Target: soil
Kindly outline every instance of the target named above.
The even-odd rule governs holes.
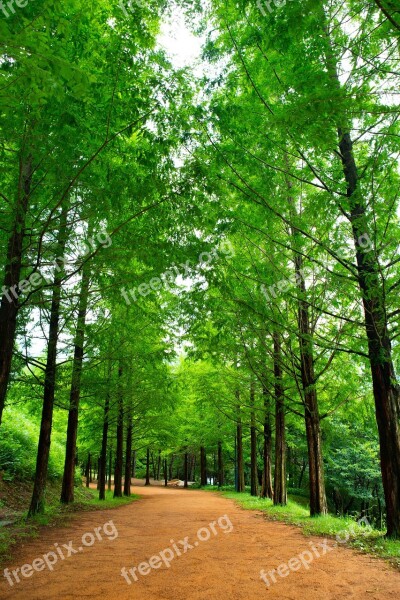
[[[131,490],[142,498],[129,505],[113,510],[98,511],[77,516],[68,527],[43,530],[40,538],[20,546],[9,569],[21,568],[46,554],[71,542],[76,553],[56,563],[52,570],[33,571],[26,579],[19,573],[20,582],[10,586],[5,579],[0,580],[0,598],[7,600],[74,600],[79,599],[136,600],[258,600],[262,598],[292,600],[366,600],[392,600],[400,598],[400,574],[384,562],[339,546],[333,547],[335,540],[329,540],[329,551],[321,537],[306,538],[297,528],[266,520],[261,513],[243,510],[227,499],[207,492],[155,486],[135,487]],[[173,555],[169,568],[159,559],[153,559],[154,569],[142,564],[141,575],[137,569],[129,576],[129,570],[157,555],[167,548],[166,558]],[[104,539],[95,541],[91,547],[82,547],[82,537],[109,522],[113,522],[100,533]],[[263,568],[271,585],[266,585],[259,576]],[[279,566],[292,560],[290,565],[295,571],[281,566],[281,576],[276,572]],[[182,540],[187,537],[193,547],[184,551]],[[131,584],[120,574],[124,566]],[[297,559],[301,554],[308,568]],[[83,539],[89,543],[92,539],[90,535]],[[174,544],[181,555],[177,557]],[[272,578],[267,573],[274,570]]]

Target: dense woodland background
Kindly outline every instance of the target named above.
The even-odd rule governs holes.
[[[331,512],[363,517],[393,537],[400,537],[399,240],[399,139],[400,9],[395,0],[300,0],[283,4],[251,1],[211,0],[206,7],[183,0],[179,6],[157,0],[130,5],[127,12],[110,0],[68,1],[36,0],[0,19],[0,156],[1,174],[0,264],[3,290],[0,315],[0,467],[4,480],[32,480],[31,516],[44,511],[47,480],[59,480],[61,502],[71,503],[83,476],[98,476],[101,499],[112,475],[114,495],[130,494],[130,476],[178,479],[231,486],[286,504],[288,492],[309,502],[311,516]],[[201,77],[191,68],[177,69],[157,43],[161,23],[174,11],[184,11],[190,28],[205,39]]]

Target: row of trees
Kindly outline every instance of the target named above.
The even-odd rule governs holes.
[[[32,419],[40,412],[40,431],[30,515],[43,511],[53,423],[66,439],[61,501],[73,502],[76,465],[98,459],[100,497],[104,499],[112,465],[115,495],[129,494],[134,452],[149,482],[151,452],[159,462],[154,474],[189,479],[196,471],[204,486],[212,457],[214,479],[286,504],[288,488],[308,488],[311,515],[372,509],[377,520],[385,518],[389,537],[400,537],[400,393],[396,373],[398,365],[398,269],[399,113],[396,103],[399,51],[396,15],[390,5],[372,2],[303,0],[260,13],[256,2],[210,2],[206,9],[182,3],[190,18],[209,33],[203,54],[212,74],[195,83],[187,71],[174,70],[156,44],[163,3],[134,7],[136,18],[98,2],[87,16],[72,4],[67,13],[50,1],[41,1],[3,23],[0,158],[5,175],[0,243],[4,281],[0,315],[0,413],[12,420],[21,398]],[[381,477],[376,473],[380,453]]]

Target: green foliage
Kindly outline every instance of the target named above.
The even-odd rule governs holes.
[[[17,409],[8,410],[2,427],[2,434],[0,437],[0,470],[4,472],[3,479],[9,480],[15,477],[24,480],[33,478],[35,470],[38,433],[38,424],[32,421],[30,417],[22,413]],[[59,479],[62,475],[64,463],[64,455],[65,449],[61,442],[62,436],[57,432],[53,440],[51,451],[49,467],[49,479]]]

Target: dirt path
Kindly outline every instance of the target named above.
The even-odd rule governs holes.
[[[133,490],[143,496],[141,500],[120,509],[90,513],[76,519],[70,528],[47,530],[41,539],[28,542],[18,553],[10,570],[34,563],[38,571],[25,566],[26,577],[17,572],[20,582],[10,575],[13,585],[0,580],[0,598],[7,600],[74,600],[78,599],[137,600],[258,600],[263,597],[290,600],[398,599],[400,595],[400,573],[390,569],[384,562],[360,555],[341,547],[325,549],[320,538],[306,538],[296,529],[283,524],[265,521],[261,514],[240,509],[231,501],[207,492],[141,487]],[[57,559],[57,546],[65,556],[70,541],[71,556],[63,560],[59,557],[51,572],[43,561],[43,554],[55,551],[48,559],[49,564]],[[128,571],[167,549],[163,562],[161,558],[153,558],[153,569],[143,564],[141,575],[136,568],[131,576]],[[303,559],[290,562],[288,568],[281,567],[281,577],[276,571],[281,564],[287,563],[301,554]],[[260,578],[260,569],[265,570],[269,588]],[[183,541],[186,536],[193,548],[184,547]],[[128,583],[121,573],[123,567],[127,568]],[[93,546],[81,549],[83,541]],[[95,536],[95,529],[104,526],[102,530]],[[177,557],[173,542],[181,556]],[[170,569],[165,566],[170,557]]]

